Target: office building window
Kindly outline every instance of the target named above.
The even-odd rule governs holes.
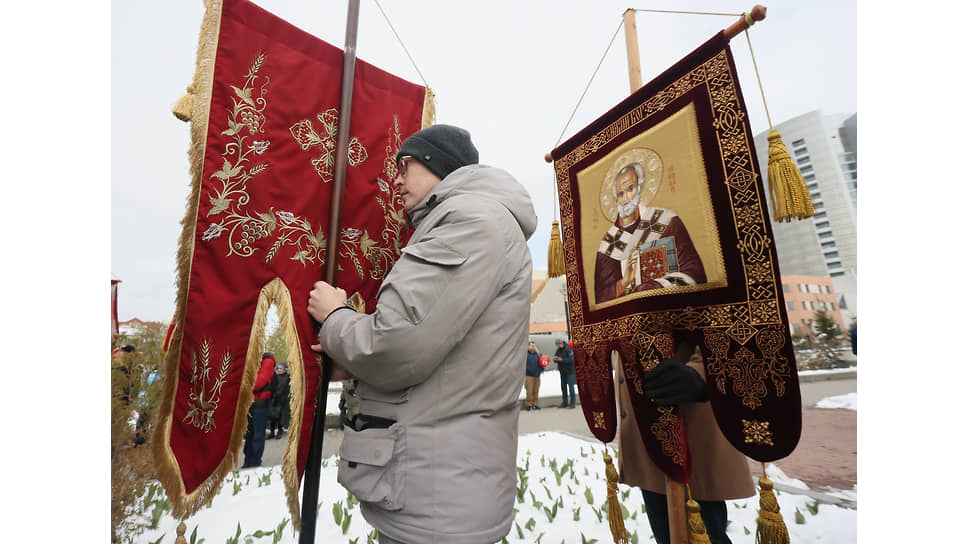
[[[802,303],[804,311],[805,310],[809,310],[810,309],[807,301],[805,301]]]
[[[787,309],[788,311],[792,311],[795,310],[795,304],[792,302],[786,302]]]
[[[795,147],[801,147],[805,146],[805,139],[799,139],[797,140],[792,142],[792,146]]]
[[[807,165],[800,168],[801,173],[805,175],[814,171],[812,165]]]
[[[789,284],[783,284],[783,292],[785,293],[789,293],[791,292],[791,288]]]
[[[800,165],[808,164],[810,161],[810,157],[807,155],[800,157],[797,158],[797,164]]]

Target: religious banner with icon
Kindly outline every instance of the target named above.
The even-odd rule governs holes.
[[[763,462],[788,456],[799,440],[801,419],[797,372],[767,208],[746,111],[727,40],[721,32],[553,151],[560,200],[570,323],[574,336],[576,373],[584,415],[595,437],[608,443],[616,433],[615,398],[611,359],[613,349],[619,355],[642,438],[653,461],[672,479],[687,484],[693,466],[678,407],[657,407],[643,393],[643,375],[663,358],[674,356],[675,338],[697,344],[703,356],[710,402],[724,435],[741,453]]]
[[[274,304],[289,352],[274,354],[278,361],[288,361],[291,378],[291,421],[282,469],[294,525],[299,526],[298,488],[307,459],[321,371],[320,357],[311,350],[319,324],[313,323],[305,306],[314,282],[321,280],[327,258],[339,259],[338,285],[347,291],[360,311],[373,311],[378,287],[398,257],[407,237],[402,199],[391,183],[396,174],[395,156],[405,138],[422,127],[427,90],[358,60],[356,65],[345,195],[338,255],[326,255],[330,206],[344,52],[244,0],[208,0],[202,27],[190,112],[192,185],[179,248],[176,311],[166,342],[164,391],[154,443],[156,468],[177,516],[188,516],[215,496],[225,476],[237,467],[264,343],[267,312]]]

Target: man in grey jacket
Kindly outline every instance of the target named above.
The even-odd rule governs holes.
[[[478,153],[465,129],[437,124],[406,138],[397,156],[398,174],[393,184],[399,188],[414,233],[379,290],[374,314],[361,314],[345,306],[346,292],[319,281],[309,296],[309,313],[322,324],[317,351],[325,350],[336,364],[334,380],[344,371],[358,378],[359,416],[345,426],[337,480],[360,500],[364,518],[380,532],[380,543],[494,543],[510,531],[516,484],[516,457],[519,395],[524,381],[520,368],[520,346],[527,342],[532,268],[527,242],[538,222],[528,192],[504,170],[478,164]]]

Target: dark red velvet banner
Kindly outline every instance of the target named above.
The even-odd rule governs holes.
[[[210,4],[202,29],[192,117],[192,189],[179,250],[179,288],[170,349],[166,355],[166,384],[155,450],[160,475],[177,512],[194,511],[217,491],[226,473],[236,468],[254,382],[264,346],[266,311],[275,304],[290,352],[274,354],[278,361],[288,360],[292,383],[292,418],[283,469],[294,517],[299,515],[295,497],[307,457],[321,368],[319,357],[310,350],[317,328],[305,309],[313,283],[322,279],[325,260],[339,258],[338,284],[361,306],[372,312],[379,284],[399,255],[407,236],[402,201],[390,183],[396,175],[394,157],[405,137],[420,129],[426,90],[359,60],[356,66],[345,195],[338,255],[327,255],[328,221],[332,193],[343,51],[242,0],[227,0]]]
[[[691,475],[691,459],[677,408],[658,408],[643,394],[644,373],[673,352],[673,335],[699,345],[704,361],[710,401],[723,433],[737,449],[755,460],[770,461],[789,455],[799,441],[801,417],[797,372],[763,187],[745,107],[727,39],[720,33],[553,151],[561,210],[570,320],[574,336],[577,379],[585,417],[594,435],[610,442],[616,433],[614,388],[610,352],[618,351],[643,440],[652,459],[670,477],[685,484]]]

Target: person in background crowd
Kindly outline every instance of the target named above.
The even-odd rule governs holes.
[[[678,406],[692,455],[693,472],[689,484],[690,496],[699,503],[701,516],[712,544],[731,544],[726,532],[728,511],[725,501],[753,496],[755,490],[746,457],[732,446],[720,431],[708,399],[702,357],[697,347],[675,333],[677,350],[675,359],[663,359],[643,376],[645,393],[658,407]],[[620,482],[641,489],[650,526],[657,544],[670,544],[665,475],[650,458],[642,439],[629,395],[622,365],[618,365],[616,387],[620,415],[618,435],[619,451],[618,468]]]
[[[557,364],[561,381],[562,401],[558,408],[575,408],[576,398],[576,380],[573,353],[566,343],[564,339],[557,339],[556,344],[557,348],[553,359]]]
[[[538,351],[534,342],[529,342],[527,354],[525,383],[526,395],[525,410],[530,411],[541,409],[538,405],[538,394],[540,386],[540,375],[543,369],[540,365],[540,352]]]
[[[271,387],[271,396],[268,414],[269,430],[269,434],[268,439],[281,439],[284,428],[288,426],[289,413],[290,409],[290,376],[288,372],[288,363],[284,361],[277,364],[275,368],[275,373],[272,378]]]
[[[261,467],[266,437],[266,428],[267,414],[271,396],[271,383],[276,361],[270,353],[264,353],[253,388],[254,397],[248,412],[248,426],[245,434],[243,451],[244,455],[244,460],[242,468]]]

